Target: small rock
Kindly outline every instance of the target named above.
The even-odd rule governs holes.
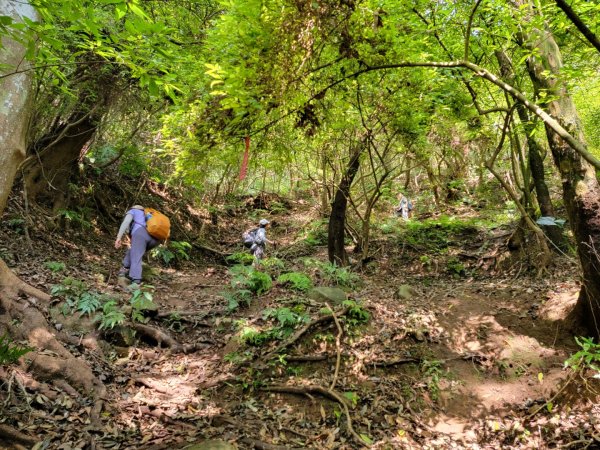
[[[399,287],[396,292],[396,298],[402,299],[409,300],[415,296],[416,292],[411,286],[404,284],[400,286]]]
[[[347,294],[342,289],[333,287],[318,287],[313,289],[308,293],[308,297],[318,302],[325,303],[329,303],[333,305],[339,305],[347,300]]]

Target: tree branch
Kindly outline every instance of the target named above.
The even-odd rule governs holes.
[[[565,0],[555,0],[558,7],[566,14],[569,19],[592,45],[600,52],[600,41],[596,35],[588,28],[578,15]]]
[[[469,56],[469,51],[470,35],[474,16],[482,0],[477,0],[476,4],[474,6],[469,18],[466,31],[465,39],[465,43],[464,60],[468,62]]]

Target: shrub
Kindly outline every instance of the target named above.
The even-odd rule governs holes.
[[[340,267],[335,264],[328,262],[324,262],[310,258],[303,259],[306,267],[313,267],[317,269],[320,277],[327,283],[350,288],[355,287],[360,281],[359,277],[344,267]]]
[[[308,225],[307,233],[304,241],[310,245],[316,246],[319,245],[323,245],[327,243],[328,236],[327,227],[326,228],[327,222],[326,220],[318,220],[313,222]]]

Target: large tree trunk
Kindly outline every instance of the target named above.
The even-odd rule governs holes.
[[[555,163],[561,175],[563,186],[563,196],[571,228],[575,237],[582,271],[582,286],[576,310],[592,335],[600,336],[600,259],[598,251],[595,246],[600,242],[600,187],[593,167],[577,152],[552,130],[547,125],[546,129],[549,143]],[[550,98],[556,99],[547,104],[547,111],[551,115],[581,143],[585,142],[576,108],[561,79],[559,72],[562,64],[560,51],[551,33],[547,31],[538,31],[530,40],[529,45],[538,48],[539,56],[529,58],[528,63],[529,74],[537,90],[545,89]]]
[[[340,266],[344,266],[348,264],[348,259],[345,247],[345,234],[346,212],[349,194],[352,183],[360,165],[360,156],[365,145],[361,143],[352,153],[348,164],[336,191],[332,205],[331,213],[328,226],[328,254],[330,262],[334,263]]]
[[[10,75],[17,70],[26,70],[30,64],[24,59],[25,48],[14,40],[3,37],[0,49],[0,64],[6,64],[9,68],[0,72],[0,104],[0,216],[4,209],[15,178],[16,171],[26,155],[26,134],[32,110],[31,93],[32,72],[27,71]],[[0,0],[0,16],[8,16],[20,22],[24,16],[32,20],[38,20],[37,12],[26,1],[6,0]]]
[[[24,168],[24,180],[29,198],[32,202],[45,203],[52,209],[53,213],[57,213],[59,209],[68,207],[69,189],[69,184],[74,182],[74,178],[78,172],[78,162],[80,158],[82,149],[87,142],[92,138],[96,130],[96,118],[89,112],[81,111],[69,118],[69,122],[54,129],[38,143],[38,147],[42,147],[38,156],[30,159],[31,163]]]
[[[40,309],[48,308],[50,296],[23,282],[0,259],[0,335],[8,334],[11,338],[20,341],[26,341],[33,349],[27,356],[27,361],[21,361],[21,370],[31,372],[37,379],[51,382],[62,389],[78,389],[80,393],[91,395],[97,400],[90,412],[90,420],[93,426],[99,426],[100,415],[106,390],[103,384],[95,375],[85,361],[72,355],[57,338],[56,331],[51,329]],[[0,52],[0,64],[10,66],[5,72],[0,72],[0,144],[0,215],[5,208],[8,196],[11,191],[17,169],[25,157],[26,137],[32,108],[31,97],[31,72],[26,71],[18,74],[10,74],[15,71],[27,69],[25,47],[3,36]],[[0,16],[10,16],[17,22],[26,17],[31,20],[39,20],[36,11],[24,0],[0,0]],[[0,383],[4,384],[8,383],[5,373],[0,373]],[[33,442],[38,441],[20,432],[22,438]],[[7,424],[4,431],[13,432]],[[38,383],[42,388],[47,385],[43,383]],[[50,395],[54,391],[45,391]]]

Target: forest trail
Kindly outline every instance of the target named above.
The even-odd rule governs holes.
[[[360,448],[360,442],[349,433],[341,403],[309,390],[304,394],[264,391],[275,385],[304,390],[320,386],[341,394],[359,439],[377,448],[498,448],[500,436],[514,436],[515,425],[546,403],[567,375],[562,363],[576,348],[560,320],[576,298],[578,284],[568,280],[472,276],[453,276],[431,265],[423,266],[420,252],[412,254],[404,246],[389,239],[381,241],[377,265],[366,266],[345,290],[349,300],[370,315],[366,324],[354,316],[339,317],[345,326],[342,335],[333,320],[307,330],[297,341],[268,356],[288,335],[274,338],[267,333],[284,329],[267,312],[280,311],[303,318],[296,329],[320,318],[325,305],[276,281],[269,291],[231,309],[226,296],[236,275],[223,262],[197,259],[178,268],[159,268],[154,260],[153,299],[158,309],[148,324],[193,350],[188,353],[160,347],[162,342],[109,329],[104,335],[112,346],[102,345],[107,360],[90,359],[94,370],[108,388],[102,433],[93,439],[97,448],[182,448],[209,438],[230,442],[241,448]],[[124,306],[130,297],[116,285],[117,252],[100,250],[109,244],[98,240],[92,250],[71,242],[63,260],[75,275],[100,280],[94,273],[109,273],[98,285],[118,296]],[[307,222],[303,212],[278,219],[272,237],[283,245],[269,251],[280,255],[293,245],[291,237]],[[284,260],[285,270],[304,270],[319,285],[331,285],[331,278],[316,261],[325,260],[323,247],[315,246],[308,266],[297,258]],[[31,431],[52,425],[63,432],[53,437],[76,448],[81,437],[72,419],[42,416]],[[40,267],[48,254],[36,253],[24,264],[14,261],[21,276],[31,281],[36,258]],[[220,240],[236,244],[239,230],[230,229]],[[283,270],[280,265],[262,268],[271,272],[274,281]],[[45,275],[58,281],[57,274],[38,274],[40,283]],[[232,252],[241,250],[238,244],[223,249]],[[335,377],[337,353],[340,357],[339,374]],[[55,314],[54,323],[68,321]],[[252,330],[255,341],[243,338]],[[53,258],[61,254],[55,248],[51,253]]]
[[[424,403],[409,408],[418,408],[434,440],[442,445],[463,445],[471,449],[479,440],[483,428],[543,404],[566,376],[562,363],[574,349],[567,334],[561,333],[560,324],[545,319],[550,305],[567,294],[575,302],[577,286],[568,282],[554,291],[551,286],[517,287],[514,282],[483,282],[448,280],[447,286],[413,288],[414,297],[395,301],[393,287],[420,281],[403,278],[393,278],[386,280],[366,280],[370,286],[355,293],[374,314],[371,323],[354,347],[364,361],[375,357],[391,361],[407,353],[406,341],[427,355],[432,364],[429,376],[414,385],[425,394]],[[321,415],[319,407],[284,396],[248,404],[253,395],[218,385],[224,379],[231,380],[236,372],[235,365],[227,362],[225,357],[239,346],[231,344],[232,333],[220,330],[232,320],[223,307],[223,298],[219,295],[227,275],[210,268],[176,273],[158,289],[155,297],[161,311],[180,312],[181,318],[196,310],[201,313],[189,322],[184,334],[172,333],[184,342],[213,341],[191,355],[165,355],[160,351],[141,351],[134,349],[116,365],[116,377],[127,380],[127,393],[118,404],[118,410],[133,414],[142,404],[159,408],[167,417],[209,417],[215,415],[225,421],[251,412],[257,422],[244,420],[245,433],[264,435],[262,421],[269,423],[276,411],[287,411],[278,419],[295,429],[292,417],[302,416],[312,425],[304,428],[319,430],[327,421]],[[361,386],[360,390],[373,396],[369,402],[374,408],[365,413],[364,419],[372,420],[374,430],[377,417],[387,417],[390,403],[403,404],[406,400],[401,391],[406,374],[398,367],[370,370],[366,362],[360,372],[349,370],[342,380],[344,386]],[[264,300],[264,306],[239,310],[235,319],[254,323],[258,321],[266,304],[277,301],[275,296]],[[312,379],[331,376],[331,363],[306,363],[311,365]],[[179,425],[166,422],[163,430],[172,438],[179,434],[194,435],[186,428],[173,433]],[[222,438],[222,430],[216,426],[211,437],[210,428],[204,430],[205,437]],[[182,322],[172,321],[168,327],[177,332]],[[147,441],[158,442],[156,434]],[[392,430],[387,431],[389,438],[394,439]],[[286,382],[285,375],[277,381]],[[239,429],[237,439],[244,435]]]
[[[353,294],[372,314],[371,322],[352,347],[362,364],[361,369],[348,366],[341,380],[348,389],[360,391],[374,407],[364,414],[363,420],[377,424],[376,418],[390,416],[389,404],[407,402],[401,390],[406,381],[406,371],[392,363],[389,368],[370,370],[367,360],[395,361],[399,356],[421,354],[428,366],[426,378],[411,386],[424,395],[423,403],[411,407],[419,410],[429,431],[439,442],[470,447],[478,443],[483,429],[543,404],[566,376],[562,365],[574,348],[569,334],[563,331],[553,306],[560,304],[563,309],[573,305],[578,291],[576,283],[565,283],[555,288],[553,282],[521,285],[513,280],[469,280],[443,279],[435,286],[424,286],[421,277],[383,277],[378,273],[371,277],[365,276],[364,285]],[[203,325],[194,326],[194,320],[190,321],[184,335],[178,334],[185,342],[210,341],[203,349],[193,354],[167,357],[152,356],[144,371],[140,371],[139,360],[134,353],[129,369],[122,376],[136,381],[127,400],[118,408],[127,411],[144,404],[159,405],[168,416],[215,414],[219,417],[231,418],[249,413],[258,421],[244,420],[245,433],[266,436],[266,429],[259,423],[272,421],[274,411],[287,411],[276,422],[288,422],[289,428],[295,429],[293,417],[303,417],[311,424],[310,429],[318,430],[328,423],[318,407],[282,395],[253,404],[255,394],[221,386],[219,382],[235,380],[240,374],[231,357],[241,349],[229,324],[237,320],[250,324],[261,323],[263,309],[277,306],[280,294],[277,289],[257,300],[248,308],[239,309],[232,318],[224,307],[222,292],[229,276],[224,268],[209,267],[192,271],[177,272],[158,289],[155,298],[161,309],[184,315],[201,310],[196,320]],[[312,375],[305,381],[330,378],[334,362],[303,363]],[[270,374],[269,382],[302,382],[302,376]],[[222,438],[222,430],[218,427],[207,437]],[[398,298],[399,286],[409,286],[408,293]],[[321,346],[320,352],[335,352],[329,343]],[[173,331],[183,325],[175,320],[170,326]],[[388,429],[388,438],[393,443],[396,436]],[[293,437],[280,437],[283,444]]]

